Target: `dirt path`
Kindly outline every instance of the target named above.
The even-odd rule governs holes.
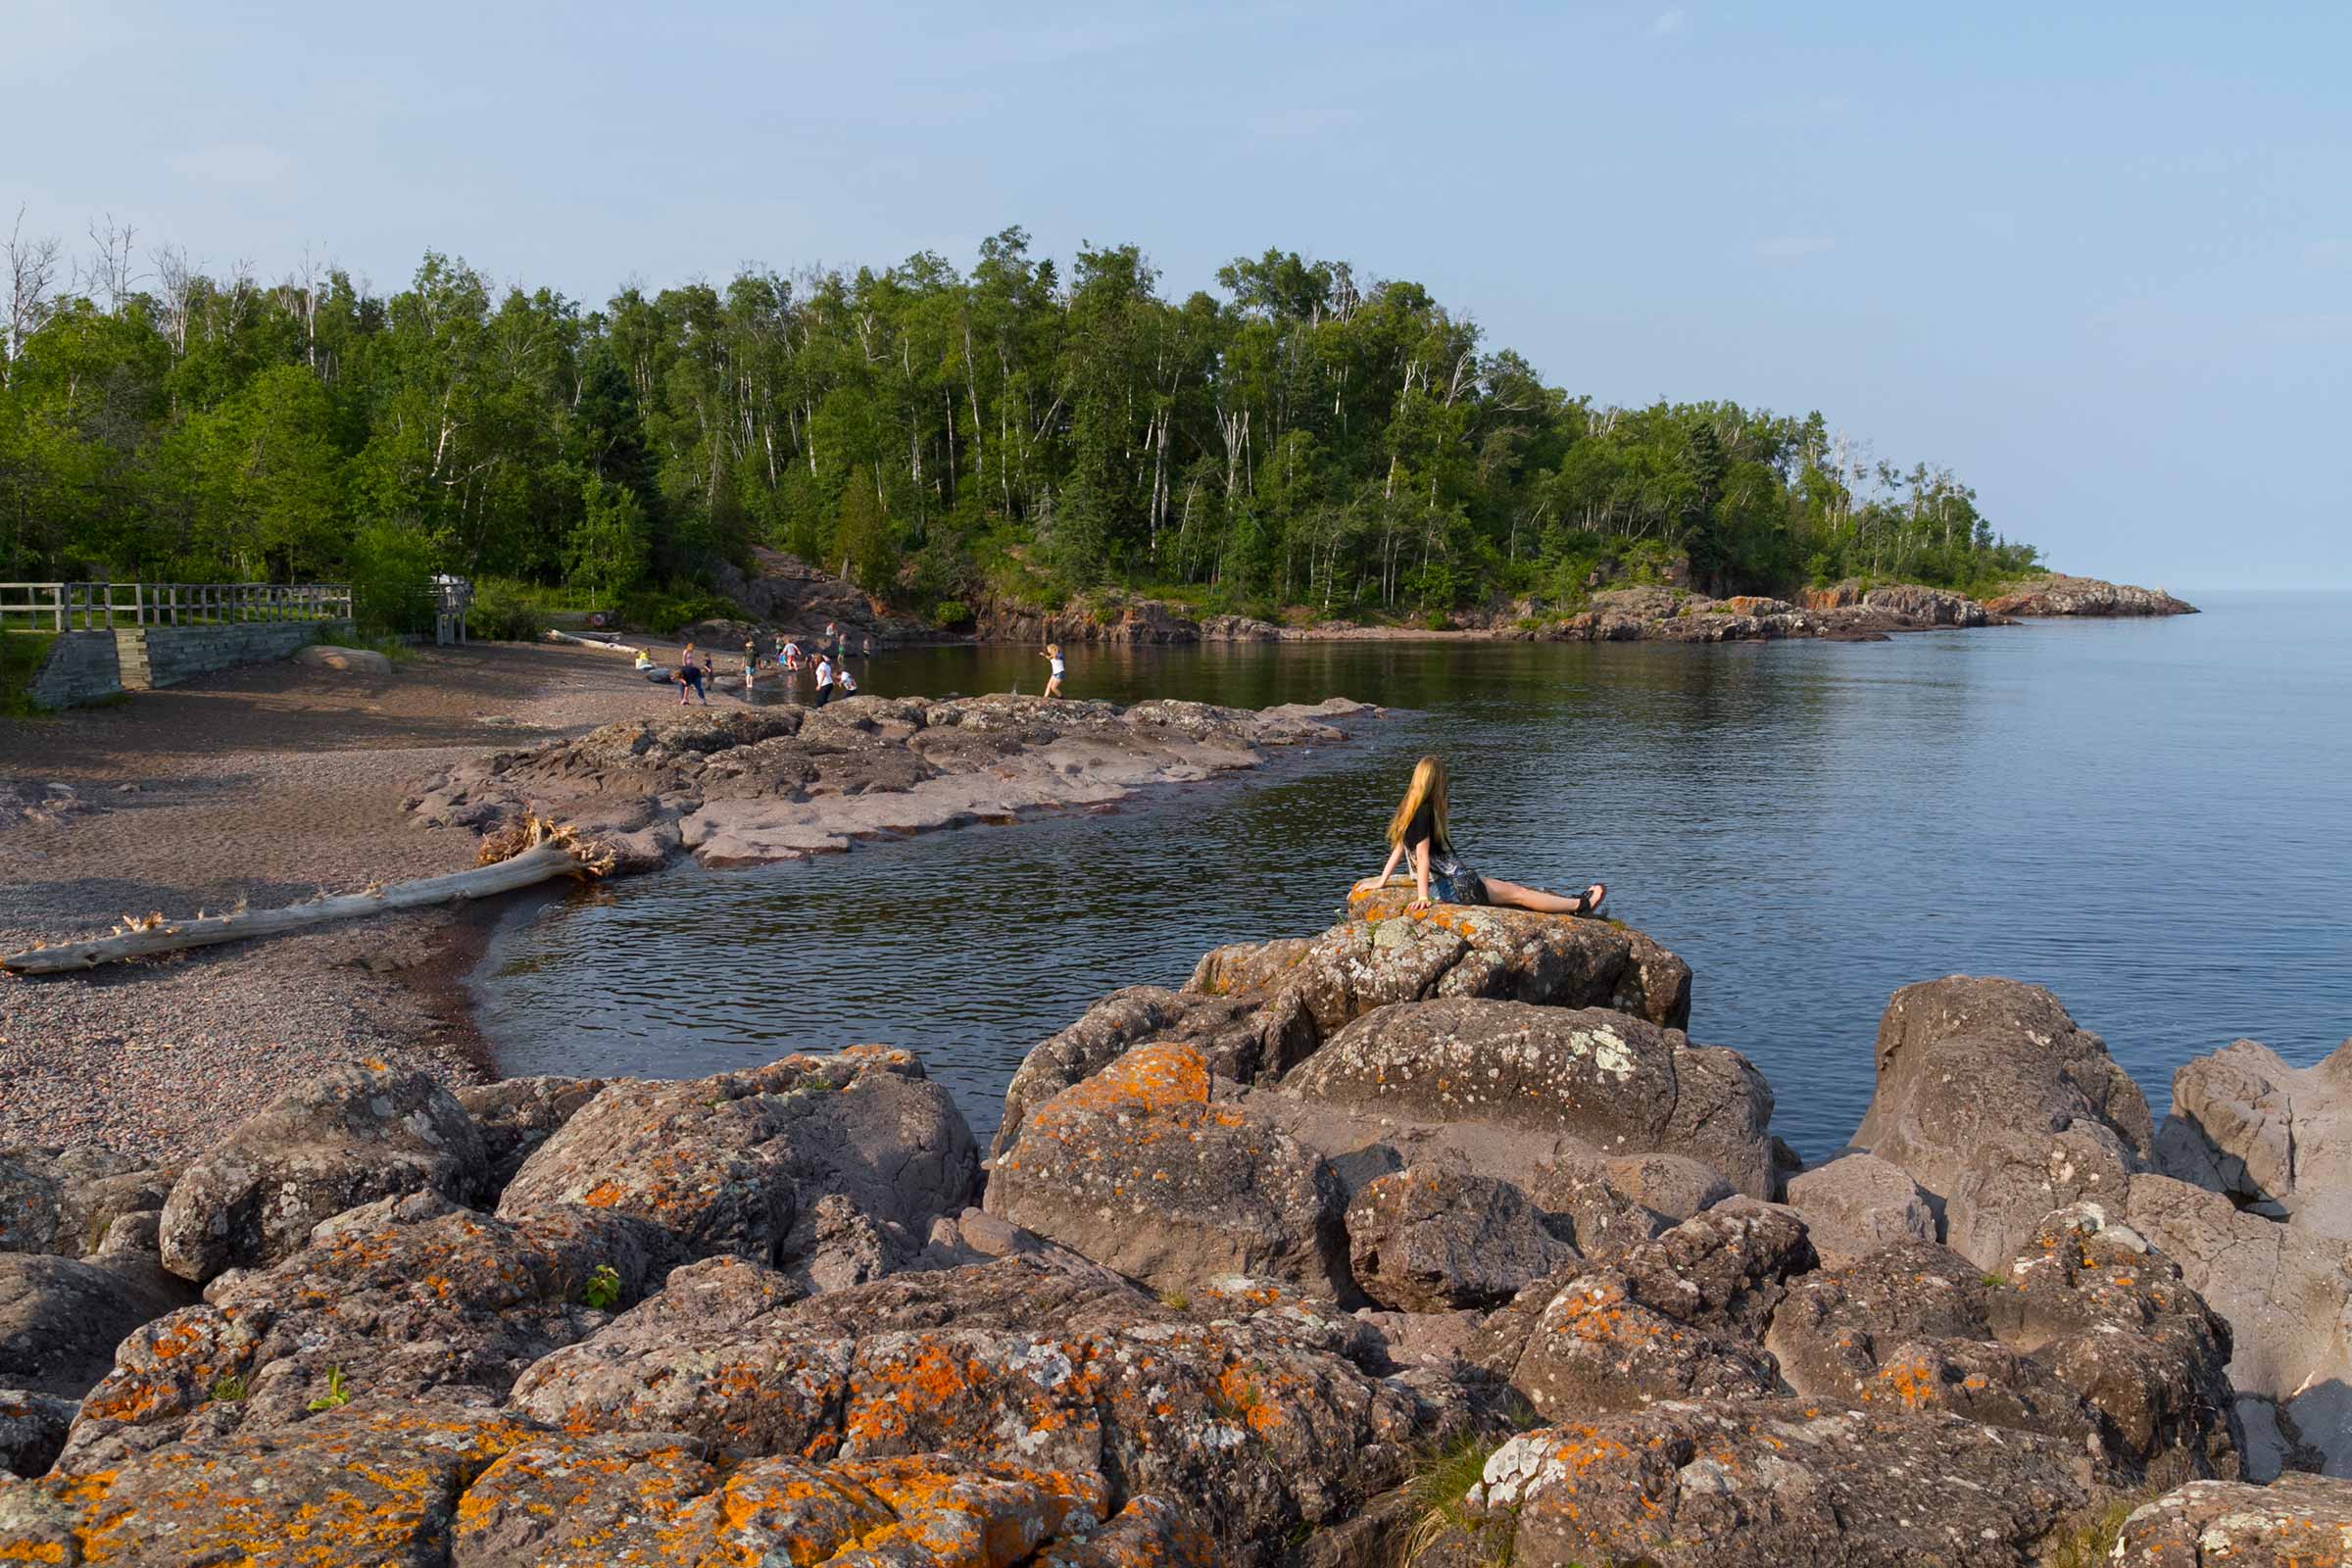
[[[421,773],[489,749],[572,733],[676,702],[669,690],[645,684],[618,655],[526,645],[421,651],[386,681],[283,662],[249,666],[40,723],[0,722],[0,802],[11,781],[69,785],[82,808],[52,821],[0,809],[0,947],[104,928],[124,912],[187,915],[247,901],[262,906],[471,864],[473,834],[411,826],[400,804]],[[176,1158],[249,1114],[294,1079],[331,1061],[365,1054],[428,1065],[459,1082],[481,1077],[480,1049],[465,1007],[461,981],[480,949],[481,917],[399,915],[290,938],[110,966],[86,975],[0,980],[0,1145],[104,1143],[140,1157]]]

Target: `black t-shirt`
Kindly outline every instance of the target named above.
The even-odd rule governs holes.
[[[1408,823],[1401,842],[1409,854],[1417,844],[1425,840],[1431,841],[1431,851],[1433,862],[1451,852],[1448,837],[1438,829],[1435,808],[1425,800]]]

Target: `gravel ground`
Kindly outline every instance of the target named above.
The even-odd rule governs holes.
[[[105,928],[125,912],[185,916],[246,901],[259,907],[472,864],[473,834],[411,826],[399,805],[420,775],[483,751],[582,732],[603,722],[675,706],[674,694],[634,677],[618,655],[529,645],[422,651],[386,680],[279,662],[232,670],[40,723],[0,722],[0,952]],[[480,1081],[487,1067],[462,984],[480,949],[485,912],[428,911],[357,921],[305,934],[114,964],[78,975],[0,979],[0,1144],[105,1144],[140,1159],[184,1160],[307,1073],[358,1054],[427,1066],[454,1083]]]

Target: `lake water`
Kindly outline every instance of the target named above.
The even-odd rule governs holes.
[[[2002,974],[2049,986],[2164,1107],[2176,1066],[2242,1035],[2306,1064],[2352,1033],[2352,929],[2344,914],[2352,795],[2352,596],[2212,594],[2201,616],[1915,634],[1885,643],[1712,646],[1357,643],[1076,652],[1072,696],[1199,698],[1248,706],[1340,695],[1405,710],[1336,747],[1218,783],[1171,790],[1119,811],[943,833],[759,870],[677,871],[572,895],[506,921],[477,976],[484,1029],[508,1072],[696,1076],[863,1040],[916,1048],[986,1140],[1006,1079],[1027,1049],[1125,983],[1179,984],[1206,947],[1324,928],[1351,880],[1379,869],[1382,827],[1417,754],[1443,752],[1452,769],[1457,847],[1477,869],[1561,889],[1606,879],[1612,912],[1678,951],[1694,968],[1691,1037],[1745,1052],[1776,1088],[1775,1129],[1813,1159],[1842,1145],[1870,1099],[1875,1023],[1894,987],[1954,972]],[[1044,662],[1029,649],[914,650],[871,660],[863,689],[883,694],[1040,690]]]

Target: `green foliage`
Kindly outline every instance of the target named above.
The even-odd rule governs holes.
[[[958,600],[945,600],[935,606],[932,612],[934,623],[943,630],[959,632],[974,622],[974,612],[968,605]]]
[[[328,1369],[327,1387],[324,1394],[309,1401],[307,1408],[314,1413],[339,1407],[349,1403],[352,1396],[345,1384],[344,1372],[339,1364],[331,1364]]]
[[[673,635],[683,627],[700,620],[737,617],[741,612],[726,599],[674,581],[662,589],[640,589],[621,596],[618,607],[624,622],[663,636]]]
[[[476,583],[466,625],[469,636],[488,641],[538,641],[548,628],[547,612],[520,585],[494,577]]]
[[[1463,1505],[1467,1496],[1484,1483],[1484,1467],[1505,1439],[1497,1436],[1468,1435],[1421,1453],[1405,1486],[1417,1517],[1401,1559],[1408,1568],[1444,1537],[1459,1530],[1468,1536],[1474,1560],[1485,1568],[1505,1568],[1511,1561],[1512,1519],[1506,1514],[1498,1517],[1473,1513]]]
[[[239,1402],[245,1399],[249,1393],[247,1382],[241,1375],[223,1374],[213,1383],[209,1392],[209,1399],[218,1402]]]
[[[616,1270],[612,1264],[599,1264],[592,1270],[582,1293],[581,1303],[597,1311],[609,1311],[621,1296],[621,1280]]]
[[[2110,1562],[2126,1522],[2133,1511],[2157,1494],[2145,1492],[2114,1499],[2095,1512],[2078,1521],[2073,1527],[2053,1535],[2045,1544],[2042,1560],[2046,1568],[2098,1568]]]
[[[0,630],[0,717],[18,719],[48,716],[46,710],[35,707],[30,700],[29,686],[55,641],[55,633]]]
[[[747,562],[756,543],[786,549],[933,618],[985,602],[1056,608],[1078,593],[1171,592],[1202,607],[1414,621],[1507,594],[1570,613],[1594,584],[1662,581],[1671,570],[1714,594],[1864,575],[1975,589],[2033,570],[2035,553],[1998,538],[1968,487],[1944,468],[1881,462],[1827,422],[1711,401],[1610,409],[1557,388],[1421,286],[1273,249],[1219,270],[1221,296],[1169,288],[1134,245],[1082,248],[1065,271],[1015,226],[984,240],[968,271],[926,252],[893,266],[620,291],[594,311],[548,289],[499,288],[461,260],[428,252],[404,289],[375,294],[342,273],[277,284],[197,277],[171,297],[57,301],[0,375],[0,578],[354,579],[369,632],[423,631],[422,578],[433,571],[570,589],[659,632],[726,609],[698,599],[716,561]],[[492,589],[488,635],[529,634],[551,607]]]

